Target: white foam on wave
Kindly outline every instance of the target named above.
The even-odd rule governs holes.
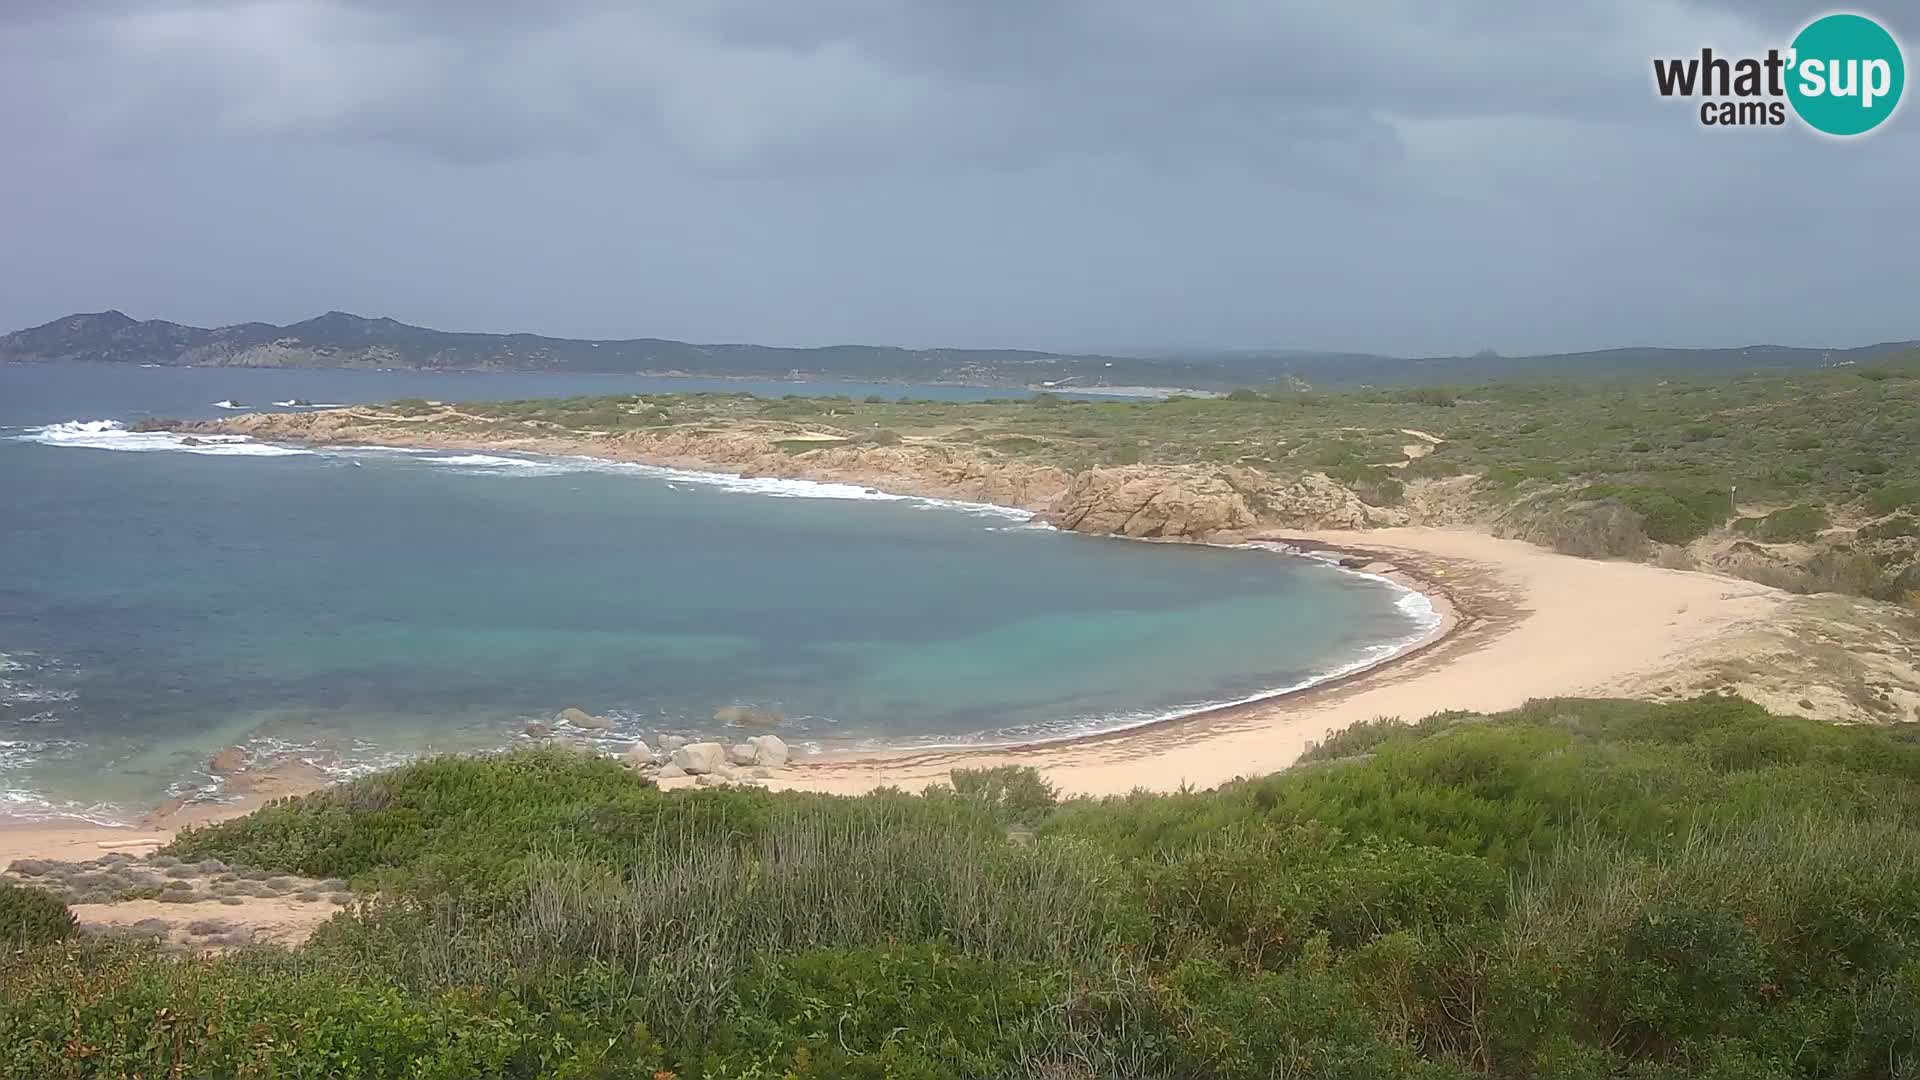
[[[421,458],[428,464],[457,468],[462,470],[519,475],[559,475],[569,471],[556,463],[528,458],[517,458],[483,454],[456,454]]]
[[[78,820],[97,825],[120,827],[126,825],[121,808],[102,803],[88,804],[53,799],[30,787],[13,781],[7,774],[25,768],[38,760],[71,752],[75,744],[62,741],[29,741],[0,739],[0,820],[27,821]]]
[[[243,410],[249,407],[230,399],[224,399],[214,403],[212,403],[213,407],[231,410]]]
[[[139,452],[174,451],[216,456],[288,456],[311,454],[308,450],[257,442],[243,435],[185,435],[174,432],[137,432],[128,430],[118,420],[64,421],[29,430],[11,437],[15,440],[53,446]]]
[[[1278,542],[1254,541],[1240,546],[1308,558],[1328,565],[1344,574],[1379,583],[1395,594],[1394,606],[1414,622],[1419,629],[1405,641],[1393,645],[1390,655],[1426,637],[1444,620],[1428,595],[1383,574],[1374,573],[1339,565],[1339,554],[1330,551],[1306,550]]]
[[[854,484],[779,477],[749,477],[726,473],[681,469],[634,462],[622,462],[586,456],[501,455],[476,453],[446,453],[416,448],[383,446],[362,448],[385,452],[430,455],[419,458],[426,463],[487,475],[534,477],[584,473],[623,475],[663,481],[669,489],[680,491],[685,484],[723,492],[783,498],[802,498],[903,503],[930,509],[944,509],[1011,520],[1025,524],[1032,523],[1033,515],[1027,511],[990,504],[896,494]]]

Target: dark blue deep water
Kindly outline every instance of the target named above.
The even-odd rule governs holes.
[[[616,718],[611,741],[666,732],[722,734],[714,710],[739,703],[782,711],[788,741],[827,748],[1026,739],[1117,726],[1306,682],[1373,656],[1421,630],[1422,604],[1385,583],[1275,552],[1142,544],[1057,533],[1005,513],[797,482],[708,478],[577,460],[369,450],[309,451],[250,444],[193,448],[117,427],[142,415],[217,416],[213,402],[360,402],[419,396],[462,400],[702,388],[702,381],[606,377],[0,365],[0,815],[65,811],[119,818],[206,781],[205,757],[225,744],[304,753],[344,772],[427,750],[507,746],[529,720],[573,705]],[[999,392],[917,387],[810,387],[727,382],[724,389],[983,398]]]

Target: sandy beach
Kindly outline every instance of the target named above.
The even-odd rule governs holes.
[[[1443,604],[1449,622],[1439,637],[1371,670],[1276,699],[1223,709],[1129,732],[1009,750],[907,754],[808,763],[774,786],[847,794],[891,784],[912,790],[942,780],[951,768],[1013,764],[1034,766],[1068,794],[1100,795],[1209,786],[1287,768],[1311,743],[1355,722],[1388,716],[1412,720],[1446,709],[1490,711],[1514,708],[1534,698],[1618,695],[1658,685],[1663,674],[1687,672],[1695,655],[1718,641],[1764,624],[1787,599],[1779,590],[1732,578],[1626,562],[1581,559],[1469,530],[1413,527],[1372,530],[1262,533],[1257,538],[1373,556]]]

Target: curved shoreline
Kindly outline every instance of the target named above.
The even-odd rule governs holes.
[[[1507,709],[1531,697],[1570,694],[1619,684],[1623,675],[1644,676],[1651,665],[1646,657],[1612,667],[1605,682],[1583,681],[1555,665],[1528,660],[1542,693],[1466,694],[1436,685],[1430,676],[1458,668],[1453,662],[1524,631],[1542,611],[1525,588],[1502,582],[1516,563],[1548,563],[1579,576],[1636,577],[1635,588],[1600,593],[1644,598],[1649,586],[1659,594],[1677,578],[1691,581],[1689,593],[1738,587],[1745,597],[1777,596],[1774,590],[1712,575],[1579,559],[1465,530],[1391,528],[1352,532],[1256,532],[1235,546],[1282,545],[1304,555],[1318,550],[1369,561],[1364,567],[1342,566],[1347,572],[1370,572],[1425,597],[1440,617],[1426,633],[1392,653],[1307,684],[1120,727],[998,745],[845,750],[808,757],[768,786],[851,794],[885,785],[916,787],[944,780],[949,769],[1019,763],[1040,767],[1066,793],[1096,794],[1217,784],[1241,775],[1272,771],[1290,765],[1315,737],[1376,715],[1421,716],[1447,708]],[[413,440],[388,430],[383,441],[269,439],[282,445],[484,451],[565,457],[740,479],[725,463],[598,453],[590,442],[571,439],[530,448],[523,441],[462,438],[424,430]],[[927,491],[922,477],[895,486],[886,475],[841,476],[777,478],[813,483],[858,483],[892,495],[1031,514],[1035,507],[983,502]],[[1370,714],[1362,712],[1371,694],[1414,682],[1431,691],[1420,706]],[[1707,626],[1711,637],[1755,616],[1757,610],[1686,621]],[[196,821],[242,813],[247,807],[197,806],[190,808]],[[1626,623],[1647,626],[1648,604]],[[167,828],[167,815],[155,814],[146,823]],[[1663,648],[1652,656],[1669,661],[1673,650]],[[691,778],[662,785],[684,786]]]
[[[1339,686],[1376,674],[1437,644],[1459,624],[1459,611],[1446,590],[1391,565],[1376,573],[1334,565],[1336,570],[1385,581],[1424,600],[1436,618],[1418,634],[1399,641],[1391,651],[1311,678],[1296,685],[1261,691],[1238,700],[1197,705],[1128,724],[997,743],[957,743],[819,751],[794,763],[796,771],[818,766],[899,761],[946,755],[1016,754],[1146,735],[1164,727],[1234,715],[1240,711]],[[1238,549],[1256,546],[1272,550],[1291,546],[1281,541],[1268,541],[1260,544],[1208,545]],[[1360,549],[1345,549],[1331,545],[1316,545],[1315,549],[1365,558]],[[1194,541],[1162,541],[1120,537],[1146,543],[1201,543]],[[1300,551],[1275,550],[1276,554],[1311,557]]]

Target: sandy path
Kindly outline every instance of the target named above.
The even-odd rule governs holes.
[[[0,824],[0,871],[17,859],[36,858],[72,862],[93,860],[111,852],[123,852],[135,856],[146,855],[172,839],[172,830],[144,830],[91,825],[69,822],[47,823],[28,822]]]
[[[1262,536],[1369,553],[1392,562],[1451,598],[1457,610],[1457,628],[1433,644],[1395,663],[1321,688],[1117,736],[1008,751],[924,754],[806,764],[775,786],[854,794],[886,783],[914,789],[942,779],[953,766],[1031,764],[1066,792],[1093,795],[1212,786],[1237,777],[1273,772],[1292,764],[1309,743],[1355,722],[1386,716],[1413,720],[1443,709],[1502,710],[1542,697],[1607,695],[1652,682],[1717,642],[1766,623],[1786,599],[1779,591],[1737,579],[1625,562],[1588,560],[1561,555],[1524,543],[1456,529],[1398,528],[1353,532],[1290,532]]]
[[[236,940],[207,943],[208,934],[221,935],[223,925],[238,928],[251,943],[290,945],[302,944],[317,927],[341,909],[329,901],[303,902],[291,897],[256,897],[243,899],[239,904],[181,904],[147,900],[126,900],[104,904],[73,904],[70,909],[83,926],[110,928],[132,927],[155,920],[169,924],[163,936],[177,945],[188,947],[229,947],[243,942]],[[207,933],[194,933],[204,924],[214,924]]]

